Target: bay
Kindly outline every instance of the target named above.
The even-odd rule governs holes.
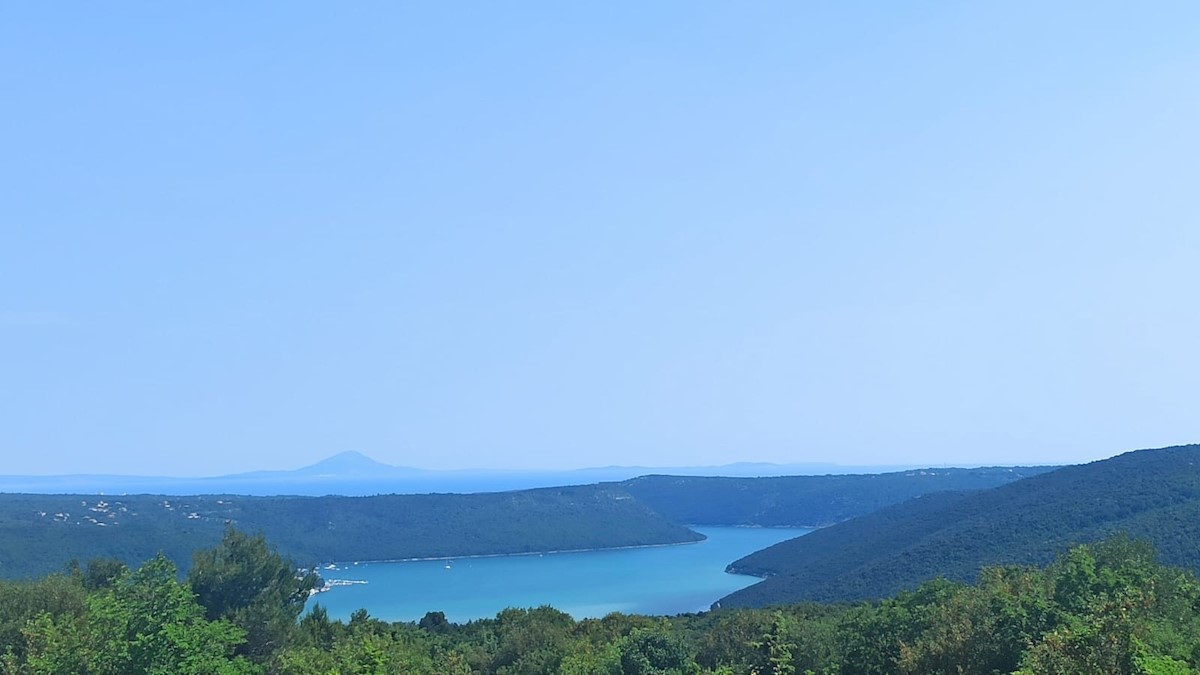
[[[336,587],[313,597],[308,605],[321,604],[332,618],[347,620],[353,611],[365,608],[372,617],[390,621],[416,621],[430,611],[442,611],[450,621],[461,622],[492,617],[504,608],[552,605],[577,619],[603,616],[612,612],[665,615],[706,610],[719,598],[759,581],[754,577],[724,573],[726,565],[752,552],[811,531],[805,528],[763,528],[693,527],[708,538],[698,543],[656,547],[442,560],[337,564],[337,570],[321,570],[323,578],[357,583]]]

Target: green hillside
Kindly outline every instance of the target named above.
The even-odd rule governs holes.
[[[1058,467],[990,467],[966,469],[957,468],[925,469],[877,474],[766,477],[753,478],[701,477],[651,475],[625,481],[620,484],[640,501],[659,513],[678,523],[733,526],[825,526],[858,516],[932,492],[991,488],[1050,471]]]
[[[722,606],[759,606],[805,600],[848,600],[888,596],[937,576],[969,581],[982,566],[1013,563],[1044,564],[1067,545],[1098,540],[1118,531],[1153,542],[1165,563],[1200,569],[1200,445],[1133,452],[1099,462],[1067,467],[985,491],[928,495],[770,547],[733,563],[730,570],[769,578],[721,600]]]
[[[393,495],[366,497],[315,497],[22,495],[0,494],[0,578],[21,578],[60,570],[70,560],[112,556],[133,564],[162,552],[186,565],[195,549],[216,545],[227,521],[246,531],[263,533],[297,564],[313,565],[319,562],[514,553],[690,542],[704,537],[651,511],[617,485],[596,485],[463,495]]]

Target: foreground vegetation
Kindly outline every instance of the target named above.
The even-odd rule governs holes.
[[[454,625],[433,611],[416,623],[386,623],[357,611],[348,622],[332,621],[319,606],[301,618],[304,602],[317,581],[313,574],[299,574],[259,538],[228,529],[218,547],[197,553],[184,581],[172,562],[160,555],[131,571],[115,560],[101,559],[37,581],[0,582],[0,671],[3,675],[259,674],[307,675],[408,673],[422,675],[582,675],[821,674],[825,675],[942,674],[1098,675],[1115,674],[1180,675],[1200,672],[1200,582],[1191,572],[1159,565],[1149,545],[1120,538],[1067,551],[1046,568],[998,567],[983,570],[974,586],[939,579],[881,602],[846,605],[799,604],[769,609],[724,610],[670,618],[621,615],[578,621],[550,607],[505,610],[492,619]]]

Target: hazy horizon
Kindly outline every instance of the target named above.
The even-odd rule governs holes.
[[[207,476],[309,465],[347,448],[387,463],[435,469],[836,463],[851,465],[1067,464],[1198,440],[1200,229],[1195,183],[1200,127],[1200,5],[1193,3],[814,4],[698,2],[444,6],[384,3],[104,4],[70,2],[6,4],[0,11],[0,149],[0,446],[7,474],[121,474]]]
[[[447,469],[432,468],[413,464],[398,464],[380,460],[367,454],[356,451],[343,451],[322,458],[314,462],[298,465],[261,466],[243,471],[212,474],[153,474],[135,471],[126,473],[39,472],[22,474],[0,471],[0,477],[26,476],[34,478],[77,475],[84,476],[117,476],[133,478],[176,478],[188,480],[223,478],[260,473],[291,473],[314,467],[346,455],[354,455],[391,468],[432,473],[466,473],[562,474],[624,470],[665,470],[676,469],[689,472],[693,475],[702,475],[697,471],[752,467],[773,468],[780,470],[813,468],[821,470],[834,469],[846,469],[848,473],[873,473],[922,469],[1004,467],[1009,466],[1059,466],[1052,462],[1033,462],[1021,464],[1007,462],[921,463],[869,464],[850,464],[835,462],[807,462],[789,463],[742,461],[705,465],[668,465],[634,464],[533,466],[515,468],[511,466],[475,466]],[[761,475],[791,475],[786,473],[769,472]]]

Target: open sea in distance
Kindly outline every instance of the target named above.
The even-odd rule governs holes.
[[[724,573],[726,565],[752,552],[811,531],[804,528],[693,527],[709,538],[699,543],[656,547],[428,561],[341,563],[336,570],[320,569],[323,579],[368,582],[337,587],[312,597],[308,605],[321,604],[332,618],[347,620],[356,609],[366,609],[372,617],[389,621],[416,621],[430,611],[441,611],[454,623],[492,617],[505,608],[550,605],[577,618],[601,617],[612,612],[664,615],[701,611],[725,595],[760,581],[754,577]]]

